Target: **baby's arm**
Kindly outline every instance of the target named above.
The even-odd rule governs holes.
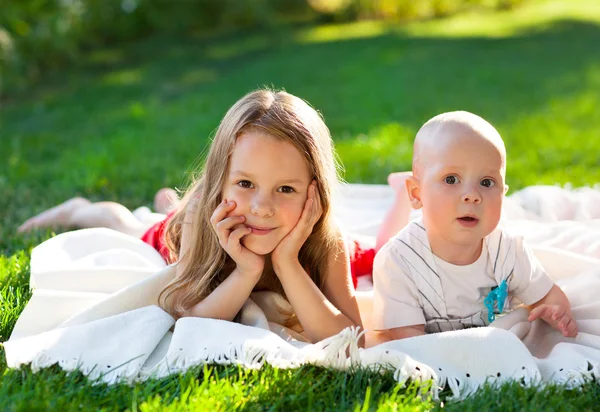
[[[542,319],[554,328],[558,330],[566,337],[574,337],[578,334],[578,330],[576,322],[572,317],[570,303],[567,297],[561,289],[555,284],[545,297],[530,306],[531,310],[528,321],[533,321],[537,319]]]
[[[572,319],[570,303],[563,291],[551,280],[531,249],[526,244],[521,237],[513,238],[517,255],[516,265],[510,285],[510,291],[530,309],[529,322],[538,319],[542,319],[554,328],[558,330],[566,337],[574,337],[578,334],[576,322]]]
[[[418,298],[419,290],[408,272],[400,251],[396,249],[395,241],[391,241],[380,250],[375,258],[373,274],[374,288],[373,323],[376,331],[375,336],[377,343],[423,335],[425,334],[425,317]]]
[[[402,339],[418,336],[425,335],[426,333],[423,325],[413,325],[411,326],[407,326],[389,329],[380,332],[387,341]]]

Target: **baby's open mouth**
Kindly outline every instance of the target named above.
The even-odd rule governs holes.
[[[480,220],[476,217],[471,215],[467,215],[460,217],[457,219],[462,227],[469,228],[473,228],[477,226],[479,221]]]

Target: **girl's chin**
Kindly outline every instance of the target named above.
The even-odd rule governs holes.
[[[269,254],[272,253],[275,248],[275,246],[260,244],[256,244],[255,242],[249,241],[244,241],[244,239],[242,239],[242,245],[248,249],[251,252],[258,255],[264,256]]]

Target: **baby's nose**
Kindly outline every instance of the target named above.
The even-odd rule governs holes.
[[[477,204],[481,203],[482,199],[481,196],[477,190],[471,190],[465,193],[464,193],[462,197],[462,201],[465,203],[472,203]]]

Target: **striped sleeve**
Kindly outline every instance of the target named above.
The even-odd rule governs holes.
[[[373,324],[375,330],[385,330],[400,327],[425,324],[425,317],[420,303],[418,288],[408,272],[404,259],[397,245],[398,239],[391,239],[377,254],[375,258],[373,272],[374,291],[373,314]]]

